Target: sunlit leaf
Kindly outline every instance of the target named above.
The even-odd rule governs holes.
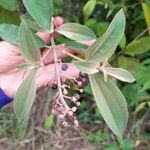
[[[132,42],[128,45],[127,46],[125,49],[124,53],[129,55],[133,56],[145,53],[146,52],[149,50],[150,50],[150,37],[144,37],[142,38],[141,38],[137,40]]]
[[[89,47],[87,51],[86,58],[91,61],[96,61],[101,62],[105,60],[105,59],[110,57],[114,52],[116,50],[117,46],[119,43],[121,39],[125,29],[125,16],[123,10],[121,9],[116,15],[112,21],[109,27],[105,33],[93,44]]]
[[[53,124],[54,120],[54,116],[52,115],[51,115],[47,116],[47,117],[44,124],[44,128],[47,129],[51,128]]]
[[[26,8],[30,14],[35,20],[35,21],[45,29],[48,31],[52,30],[51,29],[51,19],[53,15],[53,0],[23,0],[23,2]]]
[[[94,9],[96,5],[96,0],[89,0],[85,5],[83,8],[83,12],[86,19],[90,16]]]
[[[150,2],[149,4],[147,3],[142,3],[143,10],[144,12],[145,20],[146,20],[149,32],[150,34]]]
[[[31,70],[28,76],[22,83],[18,90],[14,99],[14,109],[16,116],[19,121],[19,122],[24,120],[29,113],[34,101],[36,93],[36,87],[35,82],[37,70],[36,69],[32,69],[34,70]]]
[[[38,49],[38,47],[34,38],[30,30],[24,21],[23,20],[20,26],[19,33],[19,45],[21,53],[24,57],[26,61],[30,63],[34,63],[40,61],[40,53]]]
[[[117,136],[121,138],[124,130],[125,130],[127,124],[128,118],[127,103],[126,105],[125,99],[123,95],[117,86],[109,79],[108,79],[106,83],[103,79],[103,75],[96,73],[98,74],[90,75],[89,76],[91,86],[95,99],[97,105],[105,121],[110,128]]]
[[[65,24],[64,24],[57,29],[57,33],[58,32],[63,35],[70,39],[77,41],[81,41],[92,40],[96,39],[96,37],[93,31],[87,27],[76,23],[67,23]]]
[[[99,64],[95,62],[91,62],[85,61],[87,62],[82,62],[76,61],[78,62],[73,62],[73,63],[81,72],[89,74],[93,74],[99,72],[99,70],[97,69],[99,65]]]
[[[120,68],[115,68],[105,67],[106,72],[107,74],[112,76],[120,80],[125,82],[129,82],[130,83],[135,81],[135,79],[132,74],[128,71],[124,69]]]
[[[128,64],[127,58],[125,56],[121,55],[120,55],[117,60],[118,64],[119,67],[123,68],[127,68]]]

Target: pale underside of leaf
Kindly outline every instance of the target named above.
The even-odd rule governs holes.
[[[36,93],[36,83],[35,85],[36,79],[35,81],[36,77],[37,71],[38,70],[35,69],[31,70],[27,78],[23,81],[18,90],[14,99],[14,109],[16,116],[19,121],[23,121],[29,113],[34,101]]]
[[[95,62],[91,62],[85,61],[87,62],[73,62],[73,63],[81,72],[89,74],[93,74],[99,72],[99,70],[97,69],[99,65],[100,64]]]
[[[95,99],[97,105],[105,121],[110,128],[114,133],[115,134],[121,138],[127,124],[128,118],[127,104],[126,104],[124,96],[122,94],[117,86],[109,79],[108,79],[106,83],[103,79],[103,75],[99,73],[97,73],[93,75],[89,75],[90,82],[91,86]]]
[[[24,21],[23,20],[20,26],[19,33],[19,45],[21,53],[25,59],[28,63],[35,63],[40,61],[40,53],[38,49],[38,47],[34,38],[30,30]]]
[[[87,27],[85,26],[79,25],[81,24],[73,23],[67,23],[65,24],[64,24],[57,29],[56,31],[65,36],[68,38],[69,38],[76,41],[92,40],[96,39],[96,37],[93,31]]]
[[[135,79],[132,74],[128,71],[124,69],[120,68],[115,68],[105,67],[106,74],[110,75],[120,80],[125,82],[129,82],[130,83],[135,81]]]
[[[125,16],[123,10],[121,9],[116,15],[112,21],[106,32],[94,43],[88,48],[86,55],[87,60],[101,62],[105,60],[105,59],[110,57],[115,51],[121,39],[125,29]]]

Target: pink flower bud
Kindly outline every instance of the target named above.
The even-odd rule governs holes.
[[[69,126],[67,125],[69,124],[65,121],[63,121],[62,125],[65,127]]]
[[[81,106],[79,105],[82,103],[78,102],[76,104],[77,106]]]
[[[64,22],[64,18],[59,16],[55,18],[54,21],[54,26],[57,28],[63,24]]]
[[[73,116],[73,112],[71,111],[69,111],[68,114],[69,116]]]
[[[76,112],[77,108],[78,107],[73,107],[72,110],[74,112]]]

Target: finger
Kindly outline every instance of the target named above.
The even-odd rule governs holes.
[[[64,58],[68,56],[65,52],[64,54],[63,51],[66,51],[72,54],[76,52],[72,49],[70,48],[68,48],[62,45],[61,47],[60,45],[60,47],[56,49],[57,53],[57,58],[60,59]],[[53,50],[51,49],[46,49],[48,50],[44,51],[42,55],[44,56],[46,53],[46,56],[45,56],[43,61],[45,65],[47,65],[51,63],[54,63],[54,57]]]
[[[23,58],[20,54],[19,56],[19,52],[18,47],[4,41],[2,42],[0,42],[0,73],[3,73],[11,70],[15,68],[16,65],[24,62]]]
[[[14,98],[15,95],[19,87],[26,76],[25,77],[25,72],[21,70],[16,69],[15,71],[10,74],[4,74],[0,76],[0,87],[8,97],[13,98]]]
[[[55,66],[54,64],[51,64],[45,67],[43,67],[38,71],[37,75],[37,78],[36,83],[38,88],[39,88],[52,84],[56,81],[57,81],[57,75],[56,71]],[[66,79],[73,79],[78,77],[79,75],[79,70],[72,64],[68,64],[70,63],[66,64],[67,65],[67,69],[65,71],[61,68],[63,64],[60,64],[59,67],[59,72],[61,80],[62,81],[64,82]]]

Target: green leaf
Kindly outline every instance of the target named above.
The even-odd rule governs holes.
[[[83,8],[83,12],[85,17],[85,19],[89,19],[88,18],[92,13],[96,5],[96,0],[89,0],[85,5]]]
[[[64,43],[66,47],[77,50],[82,51],[87,50],[88,46],[74,41],[66,38],[58,37],[60,38],[58,38],[55,40],[61,44]]]
[[[18,38],[18,33],[19,27],[14,25],[5,24],[1,24],[0,27],[0,37],[4,40],[14,44],[17,44]]]
[[[0,7],[0,23],[5,23],[19,25],[20,23],[20,18],[18,17],[20,17],[18,12],[14,11],[13,12],[11,11],[5,10],[7,9],[1,9]]]
[[[142,7],[144,12],[145,19],[148,27],[149,33],[150,35],[150,4],[146,3],[142,3]]]
[[[129,82],[130,83],[135,81],[135,79],[131,73],[127,70],[121,68],[117,68],[105,67],[106,74],[110,75],[120,80],[125,82]]]
[[[126,45],[126,38],[125,34],[124,34],[121,39],[119,45],[121,49],[124,49]]]
[[[26,8],[30,14],[35,20],[35,21],[45,29],[48,31],[51,31],[51,19],[53,15],[53,0],[23,0],[23,2]]]
[[[17,8],[17,0],[0,0],[0,6],[4,8],[5,9],[12,11],[16,10]]]
[[[132,56],[133,56],[145,53],[146,52],[149,50],[150,50],[150,37],[145,37],[141,38],[137,40],[132,42],[128,45],[127,46],[125,49],[124,53],[129,55]]]
[[[24,57],[27,62],[31,63],[35,63],[40,61],[40,51],[39,53],[38,47],[34,38],[30,30],[24,21],[23,20],[20,26],[19,33],[19,45],[21,53]]]
[[[36,77],[37,71],[38,70],[35,69],[31,70],[31,71],[28,76],[22,83],[18,90],[14,99],[14,109],[16,116],[19,121],[20,122],[24,120],[29,113],[34,101],[36,93],[36,83],[35,85],[36,79],[35,81]]]
[[[22,70],[28,71],[34,69],[36,66],[32,64],[19,64],[21,65],[17,65],[16,67]],[[38,67],[38,66],[37,65],[37,67]]]
[[[117,60],[118,64],[119,67],[123,68],[127,68],[128,64],[127,58],[125,56],[121,55],[122,56],[119,56]]]
[[[36,22],[34,20],[29,14],[25,14],[21,16],[23,19],[27,24],[29,28],[35,31],[44,31],[44,29]]]
[[[15,25],[7,24],[1,24],[0,27],[0,37],[4,40],[10,43],[18,45],[18,37],[19,27]],[[45,42],[39,37],[34,33],[32,33],[34,37],[39,48],[43,47],[45,46]]]
[[[44,128],[47,129],[51,128],[53,124],[54,120],[54,116],[52,115],[51,115],[47,116],[47,117],[44,124]]]
[[[73,63],[81,72],[89,74],[93,74],[99,72],[99,70],[97,69],[99,65],[99,63],[93,62],[87,62],[89,61],[83,62],[78,62],[80,61],[76,62],[73,62]]]
[[[96,37],[93,31],[87,27],[76,23],[67,23],[65,24],[64,24],[57,29],[56,31],[61,34],[65,36],[70,39],[77,41],[81,41],[92,40],[96,39]]]
[[[125,28],[125,16],[123,10],[121,9],[116,15],[112,21],[109,27],[105,33],[94,43],[89,47],[86,54],[86,58],[91,61],[101,62],[105,60],[105,59],[110,57],[114,52],[116,50],[117,46],[119,43],[123,35]]]
[[[90,75],[89,76],[91,86],[95,99],[97,105],[105,121],[110,128],[117,136],[121,138],[124,130],[125,130],[127,124],[128,118],[127,103],[126,105],[125,99],[123,95],[117,86],[109,79],[108,78],[107,82],[104,82],[103,77],[101,74],[97,73],[98,74]]]

